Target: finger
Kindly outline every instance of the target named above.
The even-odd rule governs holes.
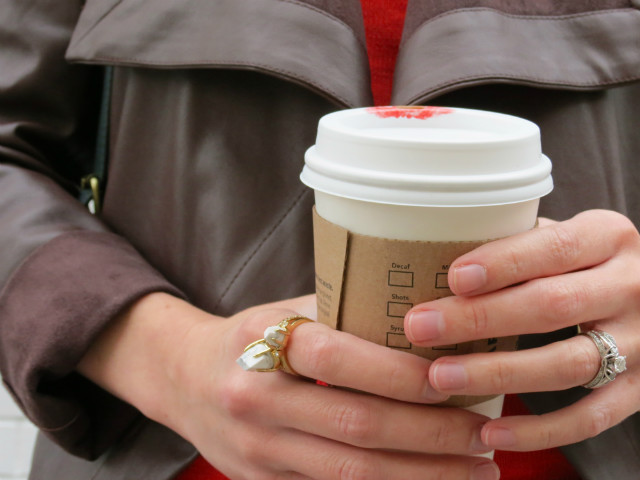
[[[432,407],[393,401],[368,395],[331,388],[326,388],[294,382],[290,391],[274,396],[273,402],[290,402],[287,410],[273,408],[269,421],[351,445],[373,449],[392,449],[404,451],[469,455],[488,452],[480,440],[480,432],[488,417],[457,408]],[[296,398],[295,403],[290,400],[293,394]]]
[[[429,361],[420,357],[374,344],[346,333],[334,330],[322,324],[314,322],[299,324],[291,334],[285,352],[287,361],[293,370],[303,376],[322,381],[332,385],[342,386],[400,400],[421,403],[435,403],[445,401],[447,396],[433,389],[428,380]],[[274,325],[284,318],[296,313],[292,311],[282,309],[260,309],[252,312],[237,326],[241,330],[232,346],[240,353],[246,344],[256,340],[256,332],[263,332],[266,327]]]
[[[612,262],[596,268],[542,279],[533,280],[517,286],[474,297],[448,297],[419,305],[411,309],[405,318],[405,333],[411,342],[420,346],[447,345],[478,339],[500,337],[528,333],[542,333],[603,318],[610,318],[623,314],[634,291],[620,271],[622,262]]]
[[[485,479],[497,479],[495,464],[480,457],[411,453],[400,449],[409,442],[394,441],[392,445],[382,442],[383,450],[361,447],[303,431],[298,424],[288,429],[285,423],[274,426],[278,421],[274,417],[282,415],[294,424],[297,418],[308,419],[322,416],[316,414],[316,406],[325,406],[330,402],[338,406],[349,396],[367,396],[300,382],[289,375],[264,374],[245,383],[254,387],[241,392],[234,398],[223,395],[221,405],[226,408],[232,407],[224,417],[223,424],[217,427],[226,430],[229,444],[238,446],[221,458],[211,457],[212,464],[221,465],[225,472],[235,473],[238,478],[290,478],[299,478],[295,474],[320,480],[349,478],[386,479],[390,478]],[[391,436],[384,432],[380,435],[389,439],[413,436],[413,448],[421,448],[423,438],[405,430],[405,424],[389,424],[388,430],[395,431]],[[445,434],[454,433],[460,423],[451,422]],[[477,419],[481,416],[457,409],[449,409]],[[211,446],[217,456],[226,445],[215,445]],[[323,398],[323,392],[336,396]],[[423,409],[437,410],[437,408],[424,406]],[[246,380],[249,375],[235,376]],[[305,404],[311,408],[304,414]],[[416,416],[413,423],[423,420]],[[457,438],[451,437],[455,444]],[[292,384],[296,389],[289,389]],[[258,385],[262,382],[272,383]]]
[[[439,390],[452,395],[485,395],[511,393],[564,390],[569,388],[586,384],[596,377],[601,365],[601,358],[597,347],[591,339],[583,334],[538,348],[512,352],[500,352],[441,357],[432,364],[429,374],[431,384]],[[631,370],[640,363],[640,357],[634,353],[640,351],[640,339],[627,327],[623,319],[619,322],[599,322],[592,327],[606,331],[615,337],[620,356],[626,356],[626,367]]]
[[[530,231],[488,243],[457,259],[451,266],[449,273],[449,284],[456,295],[475,295],[499,289],[535,278],[545,277],[578,270],[600,264],[613,256],[631,231],[637,232],[629,220],[623,216],[612,212],[595,210],[582,213],[569,220],[534,229]]]
[[[283,375],[259,373],[251,376],[243,375],[228,385],[221,396],[229,415],[240,420],[249,419],[274,426],[284,425],[338,441],[369,448],[387,448],[432,452],[473,454],[487,451],[481,446],[479,434],[486,417],[459,409],[429,408],[424,406],[330,388],[324,388],[299,381],[296,377]],[[294,369],[304,375],[331,383],[389,396],[406,397],[414,401],[425,401],[424,389],[435,392],[428,384],[428,361],[421,358],[378,346],[319,324],[301,324],[292,334],[286,349],[288,360]],[[447,398],[446,394],[436,393],[441,398]]]
[[[483,429],[482,436],[484,443],[493,448],[514,451],[528,451],[546,449],[575,443],[595,436],[620,422],[637,410],[637,399],[640,394],[640,382],[631,375],[622,374],[612,383],[594,391],[574,404],[551,413],[540,415],[505,417],[490,421]]]
[[[291,432],[286,434],[279,435],[271,441],[272,448],[263,450],[270,451],[273,470],[290,470],[318,480],[341,480],[347,478],[374,480],[387,480],[391,478],[401,478],[405,480],[446,479],[453,480],[498,480],[499,472],[494,462],[485,458],[469,457],[424,455],[357,448],[310,435]]]
[[[420,357],[369,342],[346,333],[337,331],[320,323],[300,325],[287,348],[287,358],[293,369],[302,375],[325,382],[331,385],[347,387],[398,400],[421,403],[431,403],[444,401],[447,397],[433,389],[428,380],[428,372],[430,361]]]
[[[593,342],[587,337],[581,335],[573,338],[538,348],[514,352],[503,352],[485,353],[447,357],[443,357],[435,361],[430,370],[430,382],[439,390],[449,394],[481,395],[562,390],[588,383],[595,377],[600,367],[600,356]],[[623,344],[620,351],[630,351]]]

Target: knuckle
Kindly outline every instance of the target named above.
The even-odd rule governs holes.
[[[638,245],[640,242],[640,234],[631,220],[624,215],[613,211],[596,211],[596,213],[602,216],[601,222],[608,224],[609,230],[617,232],[618,237],[621,245]]]
[[[262,328],[262,329],[269,325],[272,325],[291,314],[291,312],[286,310],[275,308],[266,308],[257,308],[251,311],[250,317],[254,323],[258,325],[258,329]]]
[[[255,384],[252,385],[251,380],[248,375],[244,375],[236,377],[221,387],[219,397],[221,406],[231,418],[238,419],[244,419],[255,411]]]
[[[340,358],[339,346],[331,337],[328,332],[322,331],[310,338],[309,342],[305,350],[305,362],[312,373],[321,380],[325,379],[333,373],[336,365],[340,365]]]
[[[565,269],[571,269],[577,262],[580,255],[582,243],[580,238],[574,230],[561,224],[557,224],[554,228],[549,229],[550,235],[546,246],[550,262]]]
[[[568,364],[569,372],[567,371],[568,379],[574,386],[583,384],[588,382],[596,375],[598,363],[596,351],[592,344],[585,342],[574,342],[569,348],[569,352],[571,360]]]
[[[284,477],[282,477],[279,475],[268,472],[259,472],[257,475],[257,480],[279,480]]]
[[[537,282],[539,289],[537,299],[541,304],[543,311],[552,320],[560,319],[565,322],[576,317],[588,295],[584,288],[579,286],[574,283],[569,283],[565,281],[553,281],[549,279]]]
[[[237,324],[236,330],[236,334],[237,340],[238,345],[244,345],[249,343],[257,339],[261,332],[261,329],[256,320],[256,315],[250,314]]]
[[[640,247],[640,233],[633,223],[628,218],[624,217],[624,223],[621,227],[621,238],[624,245],[626,245],[637,248]]]
[[[266,467],[265,448],[266,443],[263,438],[259,435],[249,435],[243,441],[240,447],[240,453],[243,463],[246,465],[259,468],[265,475],[267,471]]]
[[[627,298],[631,299],[628,302],[629,305],[635,305],[636,311],[640,310],[640,281],[637,280],[629,286],[629,293]],[[640,266],[639,264],[635,271],[640,271]]]
[[[436,453],[439,452],[447,453],[451,451],[452,445],[457,446],[454,438],[454,433],[450,426],[445,423],[439,422],[431,432],[431,437],[433,444],[433,448]]]
[[[495,393],[504,393],[508,391],[514,380],[515,374],[513,365],[505,361],[497,361],[494,367],[495,370],[488,378],[492,390],[491,391]]]
[[[537,448],[542,450],[551,448],[555,446],[553,442],[553,437],[552,433],[549,429],[545,428],[540,431],[538,435],[538,439]]]
[[[291,472],[280,472],[276,474],[275,474],[268,479],[269,480],[291,480],[292,476]]]
[[[524,277],[528,268],[527,263],[524,259],[525,258],[519,249],[511,247],[505,250],[504,254],[506,262],[502,266],[510,279],[519,279]]]
[[[336,467],[337,478],[341,480],[374,480],[380,478],[375,463],[370,456],[363,453],[360,454],[345,456],[340,459],[337,464]]]
[[[302,478],[302,477],[292,473],[291,471],[286,471],[284,472],[278,472],[273,474],[268,480],[289,480]]]
[[[237,325],[236,336],[239,344],[245,345],[260,338],[263,334],[264,330],[267,326],[276,322],[279,315],[271,309],[257,309],[255,308],[250,311],[243,312],[242,321],[239,321]]]
[[[406,394],[407,390],[406,377],[406,365],[401,364],[400,362],[392,360],[388,362],[388,370],[383,380],[385,383],[385,395],[394,398]],[[425,383],[428,383],[428,375],[423,377]]]
[[[635,300],[640,303],[640,279],[636,277],[635,281],[632,281],[628,287],[630,297],[632,301]],[[633,271],[640,272],[640,257],[634,261],[631,266],[628,262],[626,267]]]
[[[456,472],[453,472],[451,467],[447,468],[447,465],[434,465],[429,471],[429,480],[450,480],[454,478],[471,478],[469,468],[465,468],[466,476],[459,475],[455,475]]]
[[[585,436],[588,438],[593,438],[601,433],[611,426],[611,416],[609,410],[601,406],[595,406],[590,409],[588,417],[585,423]]]
[[[473,338],[485,338],[489,323],[489,319],[487,311],[483,303],[478,301],[473,301],[471,300],[466,302],[467,304],[467,317],[469,321],[468,324],[471,331],[470,333]]]
[[[247,342],[251,340],[256,340],[263,332],[266,327],[277,324],[278,322],[294,313],[293,311],[280,308],[270,307],[258,306],[256,307],[251,307],[239,314],[239,318],[243,321],[238,322],[238,331],[243,341]]]
[[[361,446],[368,446],[373,438],[375,438],[376,422],[371,408],[363,402],[358,402],[347,405],[338,405],[333,415],[333,422],[337,431],[344,438],[351,444]]]

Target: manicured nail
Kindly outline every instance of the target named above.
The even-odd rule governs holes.
[[[481,433],[483,428],[478,428],[473,434],[473,435],[470,447],[470,452],[473,454],[479,454],[488,452],[492,450],[492,449],[483,443]]]
[[[500,473],[499,469],[495,463],[491,462],[487,462],[476,465],[473,469],[471,475],[471,480],[498,480],[500,477]]]
[[[443,402],[449,398],[448,394],[440,392],[434,389],[431,385],[427,385],[422,393],[424,402],[429,403],[438,403]]]
[[[491,448],[496,449],[505,448],[514,446],[517,442],[515,435],[512,431],[506,428],[498,427],[484,427],[482,433],[482,439],[483,443]]]
[[[471,293],[474,291],[479,289],[485,285],[487,280],[486,269],[484,266],[473,264],[456,267],[453,271],[453,282],[454,290],[459,294]]]
[[[432,376],[432,380],[435,387],[439,390],[461,390],[465,388],[468,382],[466,370],[461,364],[445,361],[447,362],[436,363],[431,367],[433,371]]]
[[[443,316],[441,312],[433,310],[429,310],[425,311],[415,311],[410,313],[408,319],[408,329],[412,341],[418,343],[434,340],[440,337],[443,329],[444,323]]]

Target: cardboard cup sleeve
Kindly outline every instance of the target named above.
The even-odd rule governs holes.
[[[517,336],[484,339],[471,342],[426,348],[412,345],[404,334],[404,316],[414,305],[452,295],[447,280],[449,265],[459,256],[474,249],[486,241],[440,242],[395,240],[357,234],[330,222],[319,216],[314,209],[313,213],[318,320],[337,330],[347,332],[374,343],[421,356],[431,360],[444,356],[457,355],[481,352],[512,351],[517,348]],[[466,407],[487,401],[495,396],[453,396],[441,405]]]

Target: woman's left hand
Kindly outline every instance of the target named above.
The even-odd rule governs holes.
[[[557,222],[541,219],[540,227],[525,233],[488,243],[457,259],[449,269],[449,285],[456,295],[415,306],[405,317],[405,331],[412,344],[423,346],[452,344],[478,339],[554,331],[566,327],[580,325],[583,331],[595,329],[607,332],[615,338],[620,354],[626,357],[627,369],[611,383],[599,388],[572,405],[543,415],[504,417],[488,422],[482,429],[482,441],[490,447],[504,450],[527,451],[543,449],[574,443],[596,435],[620,422],[640,409],[640,234],[629,219],[611,211],[594,210],[581,213],[568,221]],[[436,389],[449,394],[479,395],[562,390],[589,383],[600,369],[601,359],[595,343],[588,336],[578,336],[537,348],[514,352],[495,352],[443,357],[432,363],[429,374],[431,383]]]

